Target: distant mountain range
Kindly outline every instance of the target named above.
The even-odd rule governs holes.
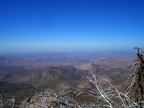
[[[32,92],[38,89],[38,90],[42,90],[46,88],[50,88],[55,90],[58,91],[62,89],[67,90],[72,90],[74,94],[87,89],[94,87],[88,82],[87,76],[91,76],[91,72],[95,73],[100,81],[103,82],[103,79],[106,78],[115,85],[120,88],[125,82],[127,78],[131,71],[129,67],[134,59],[134,57],[132,56],[115,56],[111,57],[105,56],[101,57],[97,56],[79,55],[74,55],[70,56],[70,55],[65,56],[63,55],[37,56],[32,56],[0,56],[0,91],[4,91],[7,95],[12,96],[14,93],[17,98],[21,94],[26,96]]]
[[[109,54],[105,56],[97,54],[64,54],[54,53],[54,54],[36,55],[35,54],[33,55],[14,56],[0,56],[0,66],[16,66],[37,67],[35,68],[40,67],[57,66],[67,66],[72,65],[76,67],[77,67],[86,63],[90,63],[91,62],[100,65],[106,65],[112,67],[123,67],[130,64],[134,58],[134,56],[132,55],[114,55]]]

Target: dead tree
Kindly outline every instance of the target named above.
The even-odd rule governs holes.
[[[133,100],[134,101],[138,103],[139,103],[139,104],[141,107],[144,106],[144,105],[142,105],[143,100],[144,102],[144,64],[143,53],[140,48],[136,47],[135,47],[137,55],[137,60],[134,60],[132,67],[133,68],[136,70],[130,75],[129,80],[127,86],[127,91],[128,91],[130,96]]]

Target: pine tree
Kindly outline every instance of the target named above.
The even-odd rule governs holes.
[[[138,103],[140,103],[138,104],[142,107],[143,106],[142,103],[144,100],[144,64],[143,53],[141,49],[137,47],[135,47],[137,55],[137,60],[134,60],[132,67],[133,68],[136,70],[130,75],[129,79],[129,83],[127,85],[127,91],[128,91],[130,96],[133,100],[134,101]]]

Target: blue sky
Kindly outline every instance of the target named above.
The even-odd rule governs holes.
[[[144,0],[0,0],[0,52],[3,53],[7,52],[34,51],[51,51],[74,50],[97,50],[101,49],[105,50],[112,49],[128,49],[132,48],[136,46],[140,47],[144,47]]]

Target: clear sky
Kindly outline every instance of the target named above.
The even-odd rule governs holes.
[[[73,50],[84,50],[93,49],[97,50],[101,49],[105,50],[106,49],[126,49],[132,48],[136,46],[140,47],[144,47],[144,0],[0,0],[0,52],[3,53],[8,52],[31,51],[40,51]]]

